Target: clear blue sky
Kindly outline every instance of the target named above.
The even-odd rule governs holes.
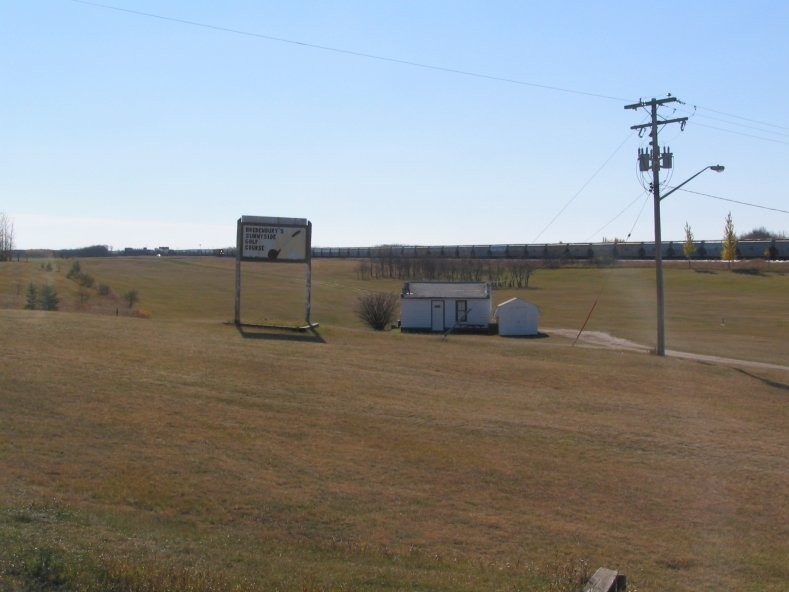
[[[125,247],[213,248],[234,245],[236,220],[242,215],[300,217],[313,221],[313,246],[364,246],[382,244],[464,244],[598,241],[607,238],[653,239],[652,205],[638,178],[635,153],[649,141],[628,128],[646,121],[646,112],[625,110],[625,104],[670,93],[685,102],[660,111],[665,118],[691,116],[683,132],[678,124],[663,127],[659,138],[676,156],[670,187],[710,164],[725,164],[725,173],[706,172],[686,186],[695,192],[789,211],[789,3],[775,0],[662,2],[398,1],[105,0],[106,5],[214,27],[199,26],[67,0],[0,0],[0,209],[14,220],[18,248],[68,248],[97,244]],[[687,221],[698,239],[720,240],[730,210],[738,233],[763,225],[774,231],[789,231],[789,215],[678,190],[662,203],[663,239],[682,240]],[[312,47],[319,46],[483,75],[479,77]]]

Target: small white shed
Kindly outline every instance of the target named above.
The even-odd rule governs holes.
[[[537,306],[516,297],[503,302],[497,306],[495,315],[498,325],[498,331],[499,335],[508,336],[517,336],[538,335],[539,310]]]
[[[418,282],[412,281],[405,283],[401,294],[400,309],[400,325],[403,330],[431,331],[440,332],[451,330],[489,330],[492,310],[492,293],[491,284],[487,282]]]

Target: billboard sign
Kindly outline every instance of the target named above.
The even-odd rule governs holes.
[[[242,216],[238,221],[238,251],[242,261],[295,262],[308,262],[311,254],[311,224],[307,219],[274,217]]]

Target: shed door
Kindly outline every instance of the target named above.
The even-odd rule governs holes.
[[[444,323],[444,301],[438,300],[433,300],[431,303],[431,327],[432,331],[444,331],[445,328]]]

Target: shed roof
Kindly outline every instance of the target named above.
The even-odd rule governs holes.
[[[406,282],[403,288],[402,297],[409,298],[489,298],[491,292],[489,282]]]
[[[497,306],[497,310],[500,308],[533,308],[539,310],[539,308],[534,304],[521,299],[517,297],[513,297],[501,303]]]

